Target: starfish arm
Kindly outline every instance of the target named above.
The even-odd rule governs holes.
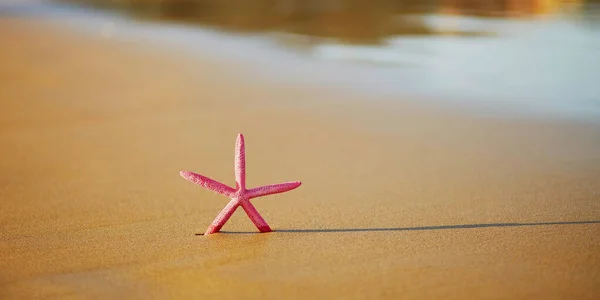
[[[244,201],[241,205],[244,210],[248,216],[258,229],[261,232],[272,232],[272,230],[256,209],[251,203],[250,201]]]
[[[226,206],[219,214],[211,224],[205,233],[205,235],[212,234],[220,231],[220,230],[232,215],[235,211],[239,205],[239,201],[232,199]]]
[[[240,133],[237,137],[235,148],[235,174],[236,184],[238,185],[235,187],[244,191],[246,187],[245,182],[246,184],[245,159],[245,145],[244,136]]]
[[[283,183],[264,186],[254,188],[248,191],[249,198],[254,198],[274,194],[281,193],[292,190],[300,186],[302,182],[295,181],[297,182],[287,182]]]
[[[199,185],[216,193],[230,197],[235,193],[234,189],[224,184],[201,175],[191,172],[185,171],[181,171],[180,174],[183,178],[191,182]]]

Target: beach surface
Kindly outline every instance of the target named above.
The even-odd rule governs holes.
[[[373,99],[364,93],[295,84],[273,83],[227,61],[199,55],[192,57],[155,45],[107,38],[57,26],[57,20],[4,15],[0,20],[0,299],[208,299],[523,299],[600,299],[600,124],[588,121],[484,115],[437,107],[414,99]],[[294,191],[252,201],[275,232],[259,234],[240,208],[218,235],[199,236],[229,200],[183,180],[178,172],[185,169],[233,185],[234,142],[238,131],[246,136],[247,183],[249,187],[299,179],[304,184]]]

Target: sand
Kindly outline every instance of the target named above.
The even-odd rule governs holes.
[[[589,122],[543,118],[489,117],[420,103],[417,99],[375,99],[348,91],[256,80],[248,70],[240,71],[226,61],[187,57],[169,49],[102,38],[53,26],[53,21],[3,16],[0,23],[0,299],[58,298],[63,299],[322,299],[598,299],[600,295],[600,125]],[[179,178],[179,170],[191,170],[233,185],[233,145],[238,132],[246,135],[248,182],[249,187],[298,179],[304,184],[293,192],[257,199],[253,203],[276,232],[260,235],[240,209],[218,235],[200,236],[228,200]]]

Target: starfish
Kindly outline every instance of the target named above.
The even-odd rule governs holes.
[[[245,146],[243,134],[238,134],[235,147],[235,171],[236,187],[235,189],[224,184],[193,172],[181,171],[180,174],[184,179],[217,193],[231,198],[230,201],[214,220],[205,233],[205,235],[216,233],[220,230],[239,206],[241,206],[260,232],[271,232],[272,230],[250,201],[250,199],[278,193],[282,193],[299,187],[302,183],[297,181],[263,186],[251,189],[246,189],[245,154]]]

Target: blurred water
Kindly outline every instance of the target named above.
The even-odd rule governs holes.
[[[107,38],[114,38],[128,42],[145,41],[154,42],[197,55],[233,62],[235,67],[269,79],[275,82],[339,88],[373,95],[390,97],[403,100],[436,101],[443,105],[475,109],[487,113],[536,114],[600,120],[600,28],[594,19],[597,13],[582,17],[568,14],[520,19],[496,18],[483,18],[434,14],[423,15],[421,20],[430,27],[442,30],[450,28],[457,32],[486,32],[490,35],[455,35],[389,36],[382,45],[346,45],[331,39],[308,40],[308,47],[281,45],[282,35],[261,33],[240,35],[187,25],[135,21],[122,15],[44,2],[27,5],[0,4],[0,16],[42,17],[53,18],[58,23]],[[300,37],[292,36],[295,42]]]
[[[397,65],[394,72],[403,78],[403,82],[397,81],[395,87],[410,88],[413,92],[441,97],[461,98],[466,100],[520,103],[525,105],[571,112],[597,114],[600,108],[600,28],[590,28],[575,20],[566,18],[514,20],[480,19],[465,17],[427,16],[426,21],[434,27],[449,22],[465,28],[485,28],[499,35],[491,37],[446,37],[434,36],[389,38],[387,46],[373,47],[351,47],[332,44],[316,47],[316,55],[324,59],[371,62],[387,65]]]

